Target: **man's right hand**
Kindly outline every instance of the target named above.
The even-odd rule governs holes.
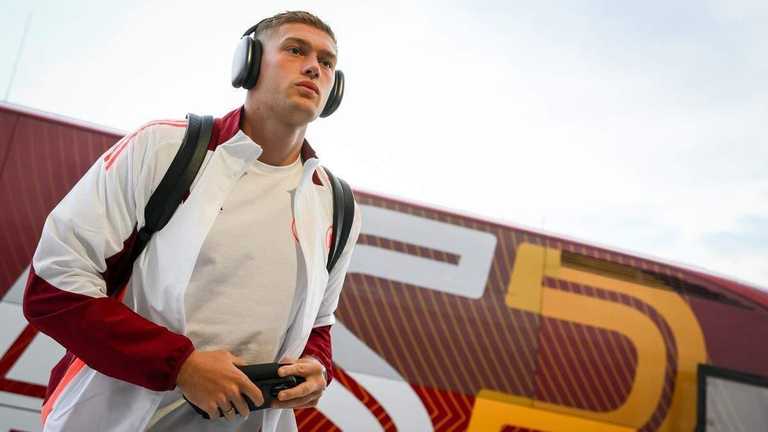
[[[228,420],[234,420],[237,413],[246,417],[250,411],[242,395],[248,396],[256,406],[262,405],[264,401],[260,389],[242,372],[235,365],[245,365],[241,359],[226,351],[194,351],[183,363],[177,378],[177,385],[189,401],[208,413],[211,419],[219,418],[219,408]]]

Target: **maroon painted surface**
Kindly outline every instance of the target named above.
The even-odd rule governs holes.
[[[11,111],[6,107],[0,106],[0,141],[4,135],[10,136],[6,128],[11,127],[13,131],[13,140],[0,148],[0,152],[5,151],[4,161],[0,175],[0,202],[2,206],[0,213],[0,297],[9,288],[29,264],[41,232],[45,217],[82,175],[98,156],[119,139],[116,134],[86,129],[63,121]]]
[[[765,313],[758,309],[745,309],[706,300],[691,298],[689,300],[703,330],[708,353],[711,363],[724,368],[736,370],[764,376],[768,376],[768,363],[765,353],[767,349],[768,337],[768,320]]]

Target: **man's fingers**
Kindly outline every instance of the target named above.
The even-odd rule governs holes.
[[[220,417],[218,406],[214,404],[210,404],[205,408],[201,407],[208,415],[210,419],[215,419]]]
[[[300,362],[289,365],[283,366],[278,369],[278,375],[282,377],[293,375],[305,377],[316,374],[322,374],[322,367],[319,363],[315,362]]]
[[[224,415],[225,418],[229,421],[235,420],[236,416],[236,411],[234,406],[231,402],[227,400],[227,401],[220,403],[218,407]]]
[[[244,400],[242,396],[238,395],[238,397],[232,399],[231,402],[235,408],[238,414],[242,416],[246,416],[249,414],[250,410],[247,404]]]
[[[261,390],[252,382],[246,377],[248,376],[243,375],[244,379],[241,383],[240,388],[241,393],[248,397],[257,407],[264,404],[264,399]]]
[[[316,394],[312,394],[298,399],[293,399],[285,401],[273,401],[271,408],[283,409],[292,408],[297,408],[304,407],[315,406],[318,400],[320,395]]]
[[[316,406],[321,394],[320,392],[316,392],[311,394],[297,399],[293,399],[284,401],[274,401],[271,406],[271,408],[281,409],[294,408],[301,408],[312,407]]]
[[[292,388],[284,390],[278,393],[278,400],[283,401],[300,398],[319,392],[322,392],[323,388],[311,381],[307,381]]]

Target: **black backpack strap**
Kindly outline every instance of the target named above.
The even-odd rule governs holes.
[[[212,132],[213,120],[212,116],[198,116],[191,113],[187,115],[188,125],[181,146],[161,181],[147,203],[144,213],[145,217],[145,225],[138,231],[138,235],[132,251],[132,262],[139,256],[154,233],[162,229],[170,219],[190,188],[205,158]]]
[[[354,219],[354,196],[350,187],[344,180],[333,175],[330,170],[324,167],[326,173],[330,181],[333,198],[333,223],[331,244],[328,258],[327,269],[330,273],[343,252],[351,230]]]

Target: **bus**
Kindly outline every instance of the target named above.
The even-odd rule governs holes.
[[[332,332],[335,377],[316,408],[296,410],[299,431],[693,431],[768,431],[768,291],[692,268],[484,218],[356,189],[355,194],[365,220],[343,289]],[[47,214],[95,160],[123,136],[124,132],[13,104],[0,103],[0,411],[0,431],[40,431],[40,411],[50,371],[65,349],[24,321],[21,304],[29,266]]]

